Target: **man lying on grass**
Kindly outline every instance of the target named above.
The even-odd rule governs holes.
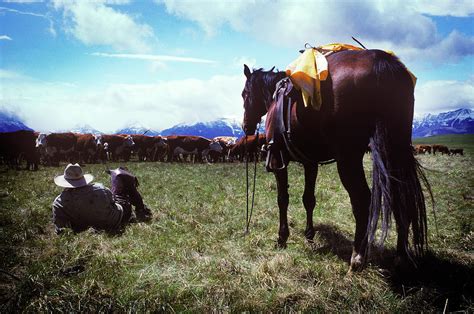
[[[91,174],[83,174],[82,168],[77,164],[68,164],[64,171],[64,175],[57,176],[54,179],[55,184],[65,188],[61,194],[57,196],[53,203],[53,222],[56,229],[56,233],[60,233],[66,228],[70,228],[75,232],[81,232],[91,227],[97,230],[104,230],[110,232],[119,232],[127,223],[135,221],[146,221],[151,219],[151,212],[143,202],[142,198],[137,189],[138,183],[137,178],[125,169],[120,167],[114,170],[108,171],[111,176],[112,186],[112,191],[98,183],[91,184],[93,177]],[[132,212],[132,204],[135,208],[135,216]]]

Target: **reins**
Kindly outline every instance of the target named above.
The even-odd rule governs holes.
[[[244,155],[246,156],[246,163],[245,161],[246,167],[246,224],[245,235],[249,234],[249,227],[253,213],[255,196],[256,182],[258,151],[256,153],[255,151],[254,162],[253,184],[250,211],[249,208],[249,170],[248,163],[249,155],[247,149],[247,135],[245,135],[245,151]],[[256,136],[255,140],[258,148],[258,143],[260,123],[258,123],[257,128]]]

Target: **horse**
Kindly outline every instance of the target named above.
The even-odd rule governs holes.
[[[267,114],[265,130],[267,140],[274,148],[267,160],[267,170],[273,171],[277,182],[277,199],[279,215],[278,247],[285,248],[289,233],[287,214],[289,201],[287,163],[294,160],[303,164],[305,185],[302,201],[306,211],[305,238],[312,242],[315,235],[313,224],[313,211],[316,204],[315,187],[319,163],[335,160],[340,179],[349,196],[356,225],[349,271],[357,271],[365,267],[369,249],[374,243],[378,222],[381,215],[382,225],[381,245],[385,240],[391,224],[391,215],[395,218],[397,234],[396,263],[407,265],[416,263],[415,258],[423,256],[427,246],[427,224],[425,200],[420,182],[425,184],[431,194],[428,182],[412,151],[411,141],[414,106],[414,84],[410,74],[398,58],[380,50],[363,50],[357,51],[345,50],[327,56],[329,77],[321,83],[322,104],[319,111],[303,104],[301,92],[294,88],[287,94],[288,108],[279,119],[277,102],[273,98],[277,83],[286,77],[286,72],[258,69],[251,70],[244,64],[246,80],[242,95],[244,106],[243,130],[246,135],[253,135],[263,115]],[[363,167],[363,156],[369,144],[372,149],[373,168],[372,191],[368,187]],[[291,140],[278,145],[276,139],[283,136],[276,133],[277,121],[284,121],[287,132],[291,129]],[[408,240],[411,228],[412,243]]]

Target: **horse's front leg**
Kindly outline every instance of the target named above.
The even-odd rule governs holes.
[[[308,165],[304,165],[305,177],[305,184],[304,191],[302,199],[306,212],[306,216],[307,220],[306,223],[305,236],[308,241],[312,241],[314,237],[315,233],[313,222],[313,211],[315,207],[316,203],[315,192],[315,184],[318,172],[318,166]]]
[[[286,248],[286,243],[289,236],[289,231],[287,215],[289,201],[288,186],[288,173],[286,168],[274,172],[277,183],[277,188],[278,196],[277,196],[279,211],[279,228],[278,247],[282,248]]]

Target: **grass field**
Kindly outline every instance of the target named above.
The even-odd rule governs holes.
[[[115,236],[89,231],[79,234],[68,233],[56,237],[50,220],[52,200],[62,190],[53,184],[52,178],[65,168],[43,167],[37,172],[0,169],[0,311],[145,311],[255,311],[386,312],[462,310],[472,312],[474,308],[474,188],[473,151],[469,148],[464,156],[419,155],[433,189],[437,223],[436,228],[432,209],[428,212],[430,250],[415,272],[403,273],[393,268],[395,230],[390,236],[383,252],[374,252],[367,268],[359,273],[347,275],[354,225],[349,199],[339,180],[335,164],[320,167],[318,179],[315,224],[318,233],[312,246],[304,241],[305,214],[301,199],[303,188],[303,168],[295,164],[290,164],[290,236],[287,249],[281,250],[275,248],[278,224],[278,212],[276,204],[276,185],[272,175],[265,172],[261,163],[258,168],[255,206],[250,235],[243,236],[245,221],[245,164],[203,164],[199,165],[131,162],[125,165],[141,180],[139,189],[155,215],[152,222],[129,225],[123,234]],[[86,165],[85,171],[94,175],[95,181],[110,186],[109,179],[102,165]],[[448,146],[473,145],[472,137],[450,139]],[[365,165],[370,178],[370,156],[366,155]]]

